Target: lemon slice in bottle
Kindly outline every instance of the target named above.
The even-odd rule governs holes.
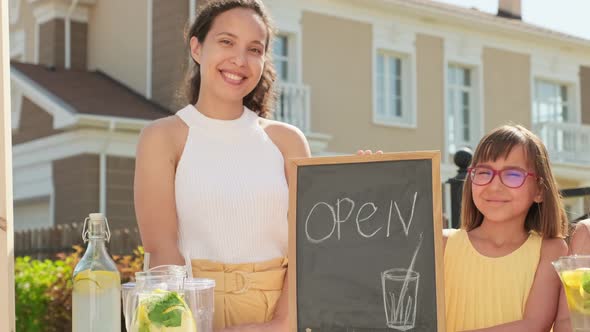
[[[120,282],[118,273],[110,271],[97,271],[85,270],[78,273],[74,278],[74,291],[87,294],[91,292],[95,293],[99,293],[104,291],[118,286]]]

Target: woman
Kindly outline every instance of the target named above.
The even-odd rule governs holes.
[[[287,260],[288,159],[310,156],[309,146],[303,134],[296,128],[284,123],[268,120],[273,99],[272,89],[275,76],[269,53],[273,30],[262,2],[258,0],[212,0],[204,6],[189,31],[187,40],[193,65],[188,74],[188,105],[172,116],[155,121],[142,131],[137,152],[135,180],[135,207],[145,251],[150,253],[152,266],[164,264],[183,264],[185,252],[191,258],[194,276],[214,278],[217,282],[214,327],[226,331],[286,331],[288,323],[287,282],[286,274]]]

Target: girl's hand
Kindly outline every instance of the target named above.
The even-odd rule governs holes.
[[[371,155],[373,154],[372,150],[358,150],[357,153],[357,155],[361,156],[364,155]],[[383,154],[383,151],[381,150],[379,150],[374,153],[378,155]]]

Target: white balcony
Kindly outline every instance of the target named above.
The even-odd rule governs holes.
[[[280,121],[288,123],[297,127],[305,134],[311,149],[312,155],[321,155],[326,153],[327,145],[332,136],[320,133],[315,133],[311,131],[310,114],[311,116],[310,91],[309,86],[301,84],[278,82],[276,86],[277,92],[277,101],[274,113],[273,112],[274,119]]]
[[[541,139],[545,144],[548,150],[552,162],[586,165],[590,165],[590,125],[567,123],[546,122],[533,125],[534,131]]]
[[[277,89],[277,101],[273,119],[291,124],[299,128],[304,133],[309,133],[311,128],[310,125],[310,89],[307,85],[300,84],[280,82],[276,85]]]

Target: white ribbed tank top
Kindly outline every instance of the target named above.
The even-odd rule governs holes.
[[[175,181],[175,193],[179,232],[179,244],[181,252],[189,255],[191,259],[206,259],[231,264],[263,261],[287,255],[288,227],[287,219],[288,201],[288,188],[284,172],[284,160],[282,154],[259,124],[257,114],[245,107],[241,116],[234,120],[221,120],[210,118],[202,114],[191,104],[176,113],[189,127],[187,140],[176,170]]]

